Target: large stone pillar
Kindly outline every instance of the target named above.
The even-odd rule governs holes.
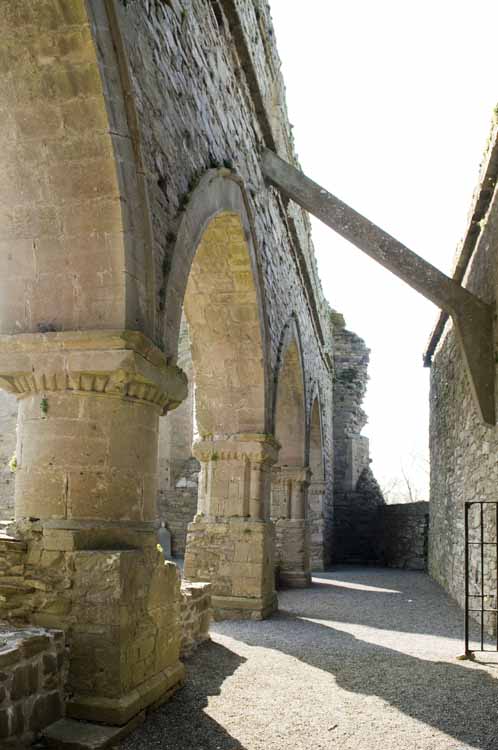
[[[271,437],[260,434],[239,434],[226,439],[204,439],[194,445],[194,454],[200,463],[198,512],[188,531],[184,573],[186,578],[193,581],[210,581],[212,585],[212,599],[215,619],[244,618],[261,619],[271,614],[277,605],[274,582],[273,547],[273,526],[269,517],[270,483],[270,470],[278,455],[278,446]]]
[[[142,334],[129,332],[89,331],[70,333],[25,334],[0,338],[0,386],[16,395],[19,401],[15,511],[18,532],[29,543],[24,574],[26,619],[34,624],[65,629],[70,649],[69,699],[67,711],[70,716],[121,725],[149,705],[169,694],[183,680],[183,668],[179,660],[179,582],[175,565],[165,564],[156,547],[155,519],[158,416],[179,404],[186,394],[186,381],[179,368],[167,367],[163,355]]]
[[[285,466],[279,466],[274,473],[272,481],[272,515],[275,525],[278,580],[280,585],[287,587],[304,587],[309,585],[311,581],[310,567],[309,534],[307,515],[307,496],[310,474],[309,469],[305,467]]]

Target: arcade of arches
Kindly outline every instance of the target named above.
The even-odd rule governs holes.
[[[0,457],[15,470],[15,499],[13,475],[3,470],[0,497],[3,517],[16,519],[0,537],[0,619],[8,625],[63,630],[69,650],[67,716],[121,726],[170,695],[185,679],[180,655],[185,609],[207,583],[215,617],[263,619],[278,608],[276,588],[309,586],[311,569],[323,570],[332,560],[334,541],[334,467],[354,485],[369,471],[368,443],[360,434],[365,420],[361,407],[369,353],[356,336],[350,349],[344,327],[325,299],[318,276],[307,214],[265,183],[259,162],[264,146],[296,164],[268,3],[263,0],[199,0],[186,10],[181,2],[100,0],[8,0],[2,4],[1,46],[0,219]],[[175,554],[185,555],[183,585],[177,567],[156,548],[159,520],[168,523]],[[5,726],[13,733],[14,707],[8,707]]]

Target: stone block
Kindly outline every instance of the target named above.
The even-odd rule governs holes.
[[[120,727],[113,727],[70,719],[62,719],[45,729],[42,736],[46,746],[55,750],[102,750],[113,747],[141,724],[145,718],[145,712],[141,712],[125,725]]]
[[[44,693],[37,696],[34,702],[31,715],[29,721],[29,729],[34,732],[38,732],[45,727],[57,721],[63,716],[64,708],[59,691],[53,691],[48,693]]]
[[[0,739],[7,739],[10,735],[11,731],[10,726],[11,728],[10,719],[10,711],[6,708],[2,708],[4,709],[0,709]]]

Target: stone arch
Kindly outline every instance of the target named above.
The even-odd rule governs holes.
[[[270,467],[276,456],[276,446],[268,431],[270,409],[266,325],[263,290],[247,200],[241,183],[225,170],[211,170],[201,181],[192,195],[180,224],[168,279],[165,303],[165,338],[167,354],[174,362],[178,354],[177,339],[183,305],[190,336],[194,378],[195,414],[198,437],[192,453],[200,462],[198,513],[189,528],[185,558],[185,576],[191,580],[210,580],[213,585],[215,611],[237,613],[242,616],[264,617],[276,607],[272,570],[272,538],[269,517]],[[248,543],[252,550],[240,556]]]
[[[133,207],[144,203],[136,185],[138,172],[136,154],[130,146],[128,118],[125,111],[123,90],[116,85],[115,75],[118,65],[110,38],[109,23],[103,3],[75,0],[69,4],[51,0],[39,4],[21,0],[5,6],[0,33],[4,64],[9,73],[2,91],[1,114],[3,122],[0,159],[0,194],[1,216],[0,333],[9,334],[101,329],[138,330],[150,336],[153,326],[151,307],[151,259],[144,249],[144,238]],[[58,305],[52,305],[53,289],[58,291]]]
[[[307,433],[307,447],[308,463],[311,473],[311,481],[324,481],[323,433],[321,401],[319,392],[316,386],[313,393],[312,404],[310,410],[310,414],[309,427]]]
[[[178,349],[178,341],[182,312],[189,278],[195,257],[203,237],[212,220],[222,215],[232,216],[233,231],[239,236],[234,238],[241,246],[243,237],[249,263],[245,268],[245,275],[251,273],[258,313],[257,320],[260,331],[261,348],[264,366],[263,370],[265,394],[271,394],[271,381],[269,373],[269,347],[268,320],[263,290],[264,286],[261,266],[254,229],[251,207],[242,180],[226,169],[208,171],[200,180],[190,196],[179,225],[165,289],[164,332],[164,349],[169,361],[176,364]],[[270,399],[265,397],[265,425],[262,431],[270,432],[270,422],[271,418]]]
[[[258,299],[252,272],[247,244],[239,215],[232,212],[221,212],[211,219],[201,238],[191,268],[184,299],[184,309],[190,332],[194,373],[196,420],[200,436],[226,437],[242,433],[264,433],[266,425],[265,359],[261,333]]]
[[[304,366],[299,328],[293,314],[284,328],[278,355],[275,380],[273,412],[273,425],[276,438],[280,445],[279,464],[304,466],[306,446],[306,400]]]
[[[275,436],[280,447],[278,464],[273,471],[271,512],[276,531],[276,553],[278,580],[281,585],[302,587],[310,584],[309,559],[309,538],[307,522],[307,492],[309,477],[309,470],[306,464],[306,408],[305,379],[298,324],[292,315],[284,330],[277,365],[274,405]]]

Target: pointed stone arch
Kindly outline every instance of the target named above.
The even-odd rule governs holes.
[[[264,617],[276,607],[273,578],[271,525],[269,519],[270,467],[276,458],[276,444],[268,432],[270,422],[267,329],[262,280],[248,201],[242,183],[226,170],[212,170],[203,177],[190,197],[180,224],[167,282],[165,305],[165,347],[171,362],[176,360],[178,328],[183,308],[189,328],[194,376],[195,411],[198,436],[192,452],[200,462],[198,513],[189,528],[185,560],[185,576],[191,580],[210,580],[213,586],[213,604],[218,617],[236,613],[243,616]]]
[[[305,377],[300,335],[296,319],[293,314],[284,328],[279,349],[275,379],[273,420],[276,439],[280,447],[278,464],[273,470],[272,493],[272,516],[276,529],[276,553],[279,584],[286,586],[305,586],[310,583],[309,562],[309,540],[307,520],[307,490],[309,479],[309,470],[306,463],[307,431]]]

